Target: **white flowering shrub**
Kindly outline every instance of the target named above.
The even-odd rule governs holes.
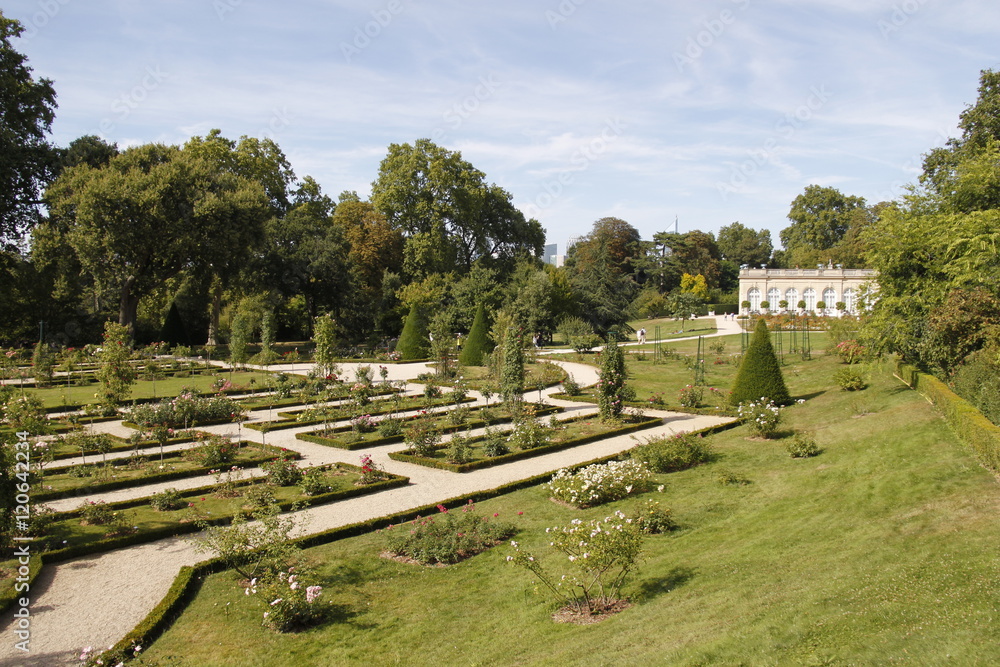
[[[620,499],[634,492],[638,493],[646,490],[651,474],[648,468],[644,463],[634,460],[625,460],[587,466],[574,473],[564,469],[559,470],[545,486],[555,499],[580,507],[589,507]]]
[[[636,567],[642,548],[643,535],[637,522],[621,512],[617,512],[612,516],[584,523],[581,519],[574,519],[569,525],[546,528],[551,548],[559,554],[553,559],[558,574],[550,573],[533,554],[522,549],[516,541],[510,541],[514,554],[506,556],[508,562],[528,569],[563,604],[582,614],[593,614],[612,609],[621,598],[621,589],[629,575]]]
[[[781,418],[780,409],[774,402],[766,398],[762,398],[758,400],[740,403],[738,410],[738,416],[741,421],[748,426],[751,436],[755,437],[770,438],[775,434]]]

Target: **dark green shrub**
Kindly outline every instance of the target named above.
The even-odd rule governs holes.
[[[276,486],[288,486],[298,484],[302,478],[302,471],[294,461],[283,459],[279,459],[274,461],[263,463],[260,468],[265,472],[268,484]]]
[[[696,436],[688,433],[680,433],[675,435],[647,440],[644,444],[637,445],[631,452],[632,458],[646,464],[648,468],[654,472],[661,473],[672,472],[687,469],[708,461],[712,459],[712,450],[700,434]]]
[[[767,326],[763,319],[759,319],[754,334],[739,366],[730,397],[730,403],[735,406],[745,402],[767,398],[779,405],[788,405],[791,399],[770,340]]]
[[[430,353],[430,345],[428,323],[422,310],[418,304],[414,303],[411,307],[395,350],[399,352],[403,361],[422,359],[428,358]]]
[[[488,334],[490,327],[489,318],[482,303],[477,308],[472,327],[459,355],[459,362],[465,366],[485,366],[485,356],[492,352],[493,346]]]

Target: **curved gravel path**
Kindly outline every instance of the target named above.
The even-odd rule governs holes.
[[[0,646],[0,665],[21,666],[79,664],[79,652],[86,646],[103,647],[112,645],[138,624],[166,594],[182,565],[193,565],[206,557],[196,551],[190,537],[168,539],[46,566],[31,588],[31,651],[26,654],[15,649],[13,610],[5,615],[2,632],[6,640]],[[301,511],[298,523],[307,534],[407,510],[477,490],[484,490],[570,465],[627,450],[637,442],[634,435],[619,436],[541,456],[468,473],[458,474],[390,460],[387,453],[405,448],[402,443],[353,452],[295,440],[295,433],[316,427],[310,426],[267,433],[267,443],[301,452],[306,464],[341,462],[356,464],[362,453],[368,453],[387,470],[411,478],[408,486]],[[723,418],[646,410],[647,414],[663,417],[664,425],[643,431],[643,436],[693,430],[729,421]],[[148,495],[164,488],[203,485],[204,478],[195,478],[101,494],[93,497],[110,501]],[[555,360],[583,386],[597,382],[597,369],[587,365]],[[426,368],[421,364],[390,366],[390,379],[412,379]],[[596,407],[547,398],[547,402],[583,411],[596,412]],[[203,429],[235,435],[232,424]],[[243,437],[248,440],[262,438],[259,432],[244,428]],[[354,364],[342,364],[345,373],[352,374]],[[65,502],[74,507],[82,501],[80,497]],[[107,430],[122,428],[112,424]],[[525,398],[536,398],[532,391]]]

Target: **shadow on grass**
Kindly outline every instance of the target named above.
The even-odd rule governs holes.
[[[827,389],[814,392],[810,393],[792,397],[794,401],[795,400],[807,400],[811,399],[816,398],[827,393]]]
[[[636,601],[640,603],[651,600],[660,595],[665,594],[685,584],[696,576],[697,572],[694,568],[679,566],[673,568],[662,577],[644,579],[638,583],[638,591],[635,597]]]

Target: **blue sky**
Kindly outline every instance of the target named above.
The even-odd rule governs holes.
[[[638,228],[644,238],[674,227],[714,232],[733,221],[770,230],[776,246],[793,198],[814,182],[877,202],[898,197],[919,172],[922,154],[954,134],[959,112],[975,101],[980,70],[1000,67],[1000,11],[988,0],[717,0],[708,2],[573,0],[509,0],[503,3],[447,0],[292,0],[281,4],[259,0],[7,0],[2,11],[27,27],[16,48],[27,55],[36,75],[53,79],[59,103],[52,139],[61,146],[84,134],[99,134],[121,146],[156,141],[176,144],[219,127],[225,136],[270,136],[283,148],[298,176],[312,175],[333,197],[348,189],[366,197],[388,145],[427,137],[455,151],[512,194],[517,207],[539,220],[561,252],[570,236],[587,233],[596,219],[616,215]]]

